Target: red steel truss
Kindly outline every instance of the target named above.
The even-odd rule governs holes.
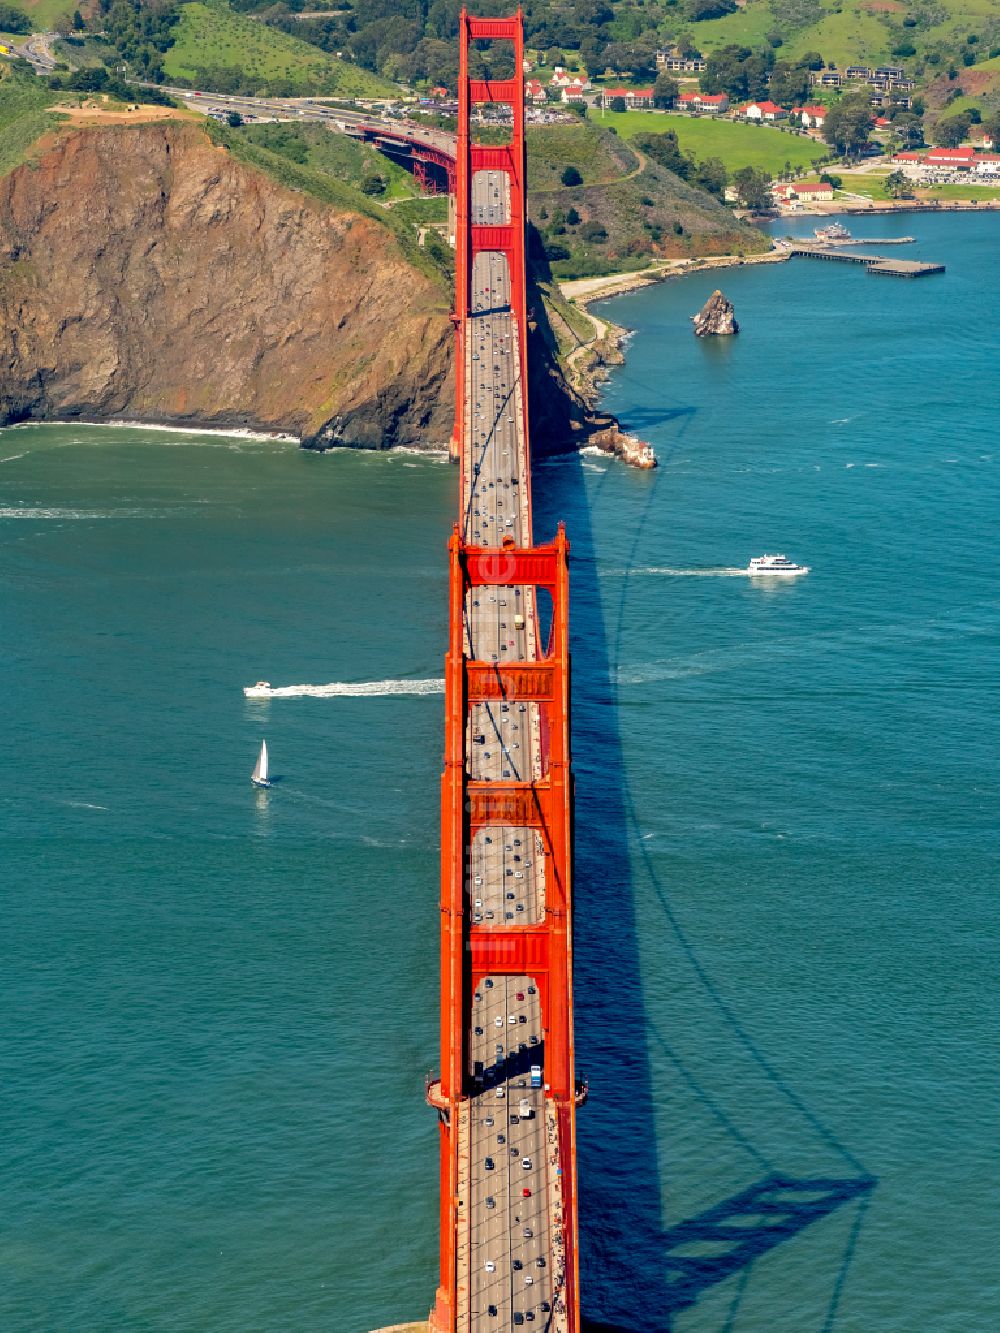
[[[427,1091],[440,1122],[440,1277],[431,1326],[435,1333],[460,1333],[458,1289],[461,1259],[458,1141],[459,1111],[471,1092],[468,1057],[473,993],[486,975],[532,975],[541,1001],[546,1095],[557,1122],[563,1206],[551,1225],[560,1232],[566,1260],[564,1328],[578,1333],[579,1324],[572,975],[571,884],[572,838],[572,781],[570,769],[570,693],[568,543],[562,524],[554,540],[539,546],[487,548],[466,544],[457,525],[449,543],[449,640],[445,672],[445,752],[441,799],[441,1074]],[[472,18],[463,9],[460,19],[459,123],[456,168],[456,408],[453,446],[465,473],[465,363],[473,258],[482,251],[500,251],[509,264],[512,315],[516,322],[522,384],[526,384],[525,162],[522,18]],[[525,926],[499,927],[473,924],[466,889],[466,870],[476,830],[491,824],[536,828],[546,857],[544,919]],[[465,651],[464,612],[467,592],[479,586],[541,589],[552,599],[550,642],[537,660],[494,662],[470,660]],[[468,753],[470,708],[479,701],[530,701],[539,711],[542,758],[541,777],[533,781],[472,781]],[[472,223],[472,178],[480,170],[504,171],[509,179],[509,221],[498,227]],[[469,78],[469,43],[483,38],[513,41],[514,78],[490,83]],[[478,146],[470,141],[470,111],[477,102],[507,103],[513,110],[513,136],[507,146]],[[527,452],[527,393],[523,391],[521,431]]]

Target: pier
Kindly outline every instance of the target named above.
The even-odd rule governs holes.
[[[945,272],[945,265],[866,254],[817,246],[799,244],[789,247],[789,257],[799,257],[864,266],[869,273],[906,278],[912,278]]]

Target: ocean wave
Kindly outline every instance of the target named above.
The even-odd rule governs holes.
[[[102,427],[135,429],[185,435],[226,437],[253,441],[301,444],[300,438],[294,435],[280,432],[270,432],[256,431],[244,428],[229,428],[185,427],[123,419],[114,419],[106,422],[92,424]],[[77,424],[81,423],[45,423],[47,424]]]
[[[10,461],[14,461],[28,456],[24,453],[14,454],[0,459],[0,463],[4,463]]]
[[[315,697],[319,698],[336,697],[424,696],[444,693],[444,678],[428,679],[394,679],[365,682],[335,682],[321,685],[263,686],[244,686],[245,697],[253,699]]]

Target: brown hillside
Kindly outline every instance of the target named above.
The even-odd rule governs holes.
[[[199,126],[168,122],[71,131],[0,181],[0,424],[27,419],[127,417],[140,420],[291,431],[311,440],[379,447],[406,442],[440,445],[450,434],[452,333],[448,319],[450,296],[444,281],[410,263],[392,232],[368,216],[331,206],[275,182],[213,145]]]

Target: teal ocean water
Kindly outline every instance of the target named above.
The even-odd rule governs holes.
[[[603,1329],[687,1333],[976,1333],[997,1326],[998,1020],[998,483],[996,350],[998,218],[949,215],[852,223],[856,233],[917,235],[905,253],[947,262],[943,277],[905,283],[808,261],[720,274],[744,329],[735,341],[695,341],[688,321],[714,283],[698,275],[610,302],[605,313],[636,331],[605,400],[662,458],[652,475],[589,456],[538,465],[534,506],[539,535],[564,517],[573,542],[574,728],[577,780],[577,1053],[592,1094],[579,1119],[584,1288],[588,1313]],[[12,1330],[366,1330],[427,1311],[436,1278],[436,1128],[421,1091],[437,1055],[437,820],[443,701],[432,683],[403,695],[397,682],[440,678],[445,625],[444,544],[454,511],[456,474],[440,460],[413,456],[309,455],[276,442],[67,425],[0,431],[0,684],[4,696],[0,990],[0,1328]],[[814,572],[784,587],[755,586],[733,571],[764,550],[785,551]],[[281,685],[336,685],[326,696],[246,702],[240,687],[262,677]],[[279,782],[258,795],[246,780],[265,735]]]

